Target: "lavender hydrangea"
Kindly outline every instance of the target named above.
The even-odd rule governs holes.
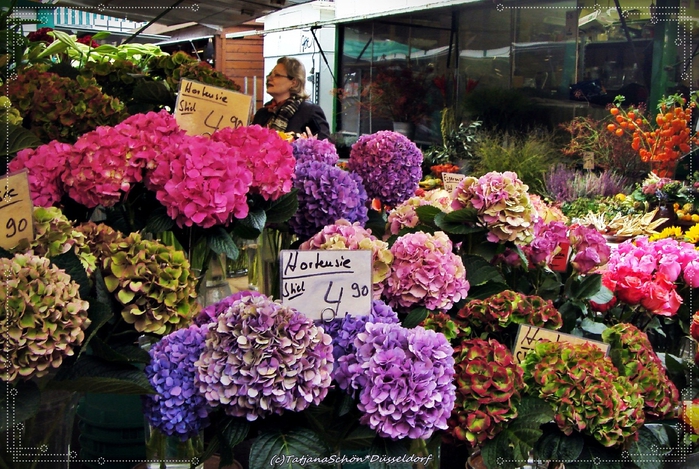
[[[349,381],[350,388],[359,391],[358,409],[363,413],[360,422],[377,431],[379,436],[395,439],[408,438],[429,438],[436,429],[447,429],[447,421],[454,406],[456,389],[453,383],[454,367],[453,350],[444,335],[421,327],[408,329],[396,324],[375,324],[367,323],[364,332],[358,333],[354,341],[355,352],[342,357],[339,361],[348,363]]]
[[[359,332],[363,332],[367,323],[375,323],[396,324],[400,322],[397,313],[389,306],[380,300],[373,300],[372,305],[372,310],[369,315],[357,316],[347,315],[343,318],[334,319],[328,322],[317,321],[317,324],[322,324],[327,332],[332,338],[333,350],[336,366],[333,371],[334,375],[337,374],[339,358],[349,353],[354,353],[354,340]],[[347,381],[338,382],[341,389],[347,389]]]
[[[332,338],[303,314],[290,307],[286,307],[265,296],[244,296],[219,315],[216,322],[210,325],[206,339],[204,350],[196,363],[198,370],[199,389],[211,406],[222,406],[227,414],[236,417],[244,417],[250,421],[272,414],[281,414],[286,410],[301,411],[313,404],[318,404],[326,397],[331,381],[331,373],[334,361],[332,353]]]
[[[143,396],[144,415],[149,424],[169,436],[178,436],[184,441],[195,436],[208,425],[208,408],[205,398],[199,393],[195,382],[197,369],[195,364],[204,348],[204,344],[207,328],[192,324],[189,328],[178,330],[165,336],[150,348],[151,362],[145,367],[145,373],[157,394]]]
[[[335,165],[340,159],[334,144],[327,140],[320,140],[313,138],[301,138],[292,142],[293,155],[296,159],[297,164],[309,161],[316,161],[331,165]]]
[[[207,306],[198,314],[194,320],[195,324],[204,325],[217,320],[218,315],[225,311],[237,301],[246,296],[264,296],[263,294],[257,291],[249,290],[237,292],[227,297],[216,303]]]
[[[352,146],[348,166],[350,170],[355,172],[363,179],[369,198],[378,198],[384,205],[395,206],[413,196],[421,179],[423,155],[416,145],[403,135],[390,131],[380,131],[373,134],[363,135]]]
[[[289,225],[293,232],[302,237],[309,238],[322,229],[325,225],[329,225],[340,219],[356,222],[364,223],[368,220],[367,195],[360,177],[336,167],[316,161],[309,161],[297,165],[294,187],[298,189],[298,210],[289,221]]]

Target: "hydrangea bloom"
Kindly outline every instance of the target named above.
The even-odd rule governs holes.
[[[291,308],[283,306],[264,296],[245,296],[231,305],[227,310],[218,315],[216,322],[209,326],[205,348],[197,362],[200,393],[204,394],[209,404],[213,406],[221,405],[229,416],[246,417],[250,421],[272,414],[282,414],[284,410],[301,411],[311,405],[320,403],[326,396],[330,385],[333,361],[331,337],[304,315]]]
[[[156,192],[156,197],[167,209],[167,213],[180,227],[196,225],[207,228],[220,224],[224,225],[236,218],[241,219],[246,217],[248,213],[247,195],[253,176],[241,158],[235,155],[236,150],[224,143],[212,141],[208,137],[198,136],[186,136],[180,142],[166,147],[156,160],[157,166],[148,176],[147,186]]]
[[[694,249],[694,245],[668,238],[651,242],[645,237],[639,237],[620,244],[610,256],[603,278],[604,284],[614,292],[618,300],[629,305],[640,305],[653,314],[671,316],[676,314],[683,300],[676,291],[680,276],[692,288],[699,286],[699,277],[696,269],[699,264],[699,253]]]
[[[291,145],[280,137],[276,131],[256,125],[252,126],[220,129],[213,133],[211,139],[216,142],[223,142],[232,147],[238,152],[244,163],[252,173],[252,184],[251,191],[262,195],[265,200],[273,200],[291,191],[294,174],[295,162]]]
[[[323,250],[372,250],[372,275],[373,295],[374,299],[379,299],[383,289],[383,282],[388,276],[390,272],[390,266],[393,260],[393,256],[386,242],[380,240],[371,234],[371,231],[364,228],[357,221],[353,224],[346,220],[340,219],[333,224],[327,225],[319,232],[299,246],[299,250],[312,250],[316,249]]]
[[[646,416],[655,419],[669,419],[677,417],[677,410],[680,399],[679,391],[674,384],[667,376],[664,365],[654,351],[646,334],[631,324],[625,323],[619,323],[603,331],[602,338],[605,342],[610,344],[613,351],[619,359],[621,365],[619,369],[620,373],[639,389],[644,401],[644,409]]]
[[[339,168],[315,161],[309,161],[297,165],[294,185],[298,190],[299,208],[289,221],[289,225],[293,232],[308,239],[325,226],[330,225],[341,219],[345,219],[351,222],[359,222],[363,224],[368,218],[368,211],[366,206],[367,194],[360,178],[355,174],[346,172]]]
[[[476,209],[479,220],[489,231],[487,238],[490,242],[516,241],[522,244],[529,242],[532,236],[533,223],[538,217],[528,195],[528,186],[522,182],[514,172],[507,171],[502,173],[496,172],[490,172],[479,178],[467,177],[461,181],[452,194],[452,208],[459,209],[472,207]]]
[[[354,345],[354,340],[357,334],[364,331],[367,323],[376,323],[395,324],[399,323],[399,318],[395,311],[383,302],[379,300],[373,300],[371,314],[366,316],[356,316],[348,315],[343,318],[334,319],[329,322],[317,322],[325,327],[326,332],[333,338],[333,354],[335,359],[336,365],[333,371],[333,377],[338,383],[339,389],[347,389],[348,383],[347,363],[342,364],[338,363],[339,357],[355,352]]]
[[[13,381],[20,377],[24,379],[43,376],[61,365],[63,358],[74,354],[73,348],[81,344],[85,336],[84,332],[90,324],[87,312],[88,302],[80,299],[78,286],[65,271],[51,264],[50,259],[30,254],[16,253],[13,258],[0,258],[0,272],[4,273],[0,294],[0,302],[3,306],[3,319],[0,323],[0,336],[4,341],[3,351],[0,355],[0,380]]]
[[[330,165],[334,165],[338,162],[339,158],[334,144],[327,140],[320,140],[313,138],[300,138],[292,142],[293,154],[296,159],[297,164],[309,161],[318,161]]]
[[[554,420],[567,436],[576,431],[592,436],[604,446],[609,447],[621,444],[629,438],[635,435],[644,422],[643,399],[637,387],[625,377],[619,375],[611,360],[598,348],[590,343],[572,344],[561,342],[539,342],[527,354],[522,364],[525,382],[533,393],[551,404],[555,412]]]
[[[449,310],[453,304],[466,296],[470,286],[466,278],[466,272],[461,258],[452,252],[452,243],[444,232],[440,231],[432,234],[422,232],[410,233],[398,238],[391,248],[394,258],[390,275],[387,279],[383,295],[390,306],[407,308],[415,305],[422,305],[431,310]]]
[[[194,321],[197,325],[204,325],[212,322],[216,322],[218,315],[224,312],[237,301],[246,296],[263,296],[263,294],[257,291],[249,291],[243,291],[237,292],[216,303],[207,306],[198,314]]]
[[[526,256],[529,263],[533,265],[549,264],[555,255],[559,253],[561,249],[560,244],[568,242],[567,227],[564,223],[557,221],[553,221],[548,223],[539,222],[534,225],[533,234],[533,238],[531,242],[521,247],[522,251]]]
[[[391,235],[398,235],[403,228],[414,228],[420,222],[416,210],[417,207],[428,205],[433,206],[446,213],[452,212],[451,203],[451,197],[448,191],[441,189],[436,189],[429,191],[425,191],[422,195],[409,198],[392,209],[388,214],[385,237],[387,238]]]
[[[458,440],[467,441],[473,446],[481,446],[483,442],[496,436],[503,428],[505,423],[517,417],[518,413],[517,407],[521,400],[521,393],[524,389],[523,372],[508,348],[493,339],[487,341],[478,338],[464,341],[454,350],[457,391],[455,405],[449,420],[449,434]]]
[[[581,274],[586,274],[599,267],[606,265],[609,259],[611,249],[604,237],[597,229],[575,224],[569,228],[569,238],[574,254],[570,262],[574,269]]]
[[[208,424],[208,412],[205,398],[199,394],[195,381],[197,368],[195,364],[204,348],[204,342],[207,329],[194,324],[187,328],[179,330],[165,336],[148,350],[152,360],[145,368],[145,373],[150,383],[158,394],[143,396],[144,415],[149,424],[169,436],[178,436],[183,441],[195,436]]]
[[[128,139],[128,145],[130,152],[130,157],[133,161],[148,170],[155,169],[158,154],[166,147],[182,140],[185,135],[185,131],[179,127],[174,116],[164,109],[158,112],[138,113],[129,117],[114,127],[121,135]]]
[[[395,439],[408,438],[429,438],[436,429],[447,429],[447,420],[454,405],[455,397],[453,349],[443,335],[420,327],[406,329],[398,324],[366,323],[365,331],[357,334],[354,343],[355,353],[340,357],[340,362],[347,362],[349,374],[349,388],[359,391],[358,409],[363,413],[360,422],[377,431],[379,436]]]
[[[380,131],[373,134],[362,135],[352,146],[348,163],[349,169],[357,173],[363,179],[369,198],[378,198],[384,205],[395,206],[412,196],[417,188],[422,175],[421,167],[423,159],[422,152],[406,137],[393,131]]]
[[[49,207],[59,202],[65,193],[62,182],[63,175],[66,170],[68,155],[72,152],[73,146],[54,140],[47,144],[40,146],[35,149],[25,149],[18,152],[15,158],[10,161],[8,168],[11,173],[26,168],[28,172],[29,187],[32,200],[34,206]]]

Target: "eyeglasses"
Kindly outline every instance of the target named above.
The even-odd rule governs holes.
[[[270,72],[267,76],[267,78],[279,78],[283,77],[289,79],[289,80],[293,80],[293,77],[286,75],[276,73],[272,73]]]

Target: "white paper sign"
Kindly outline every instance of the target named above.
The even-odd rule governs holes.
[[[442,177],[443,185],[444,189],[451,193],[466,176],[464,174],[456,173],[449,173],[443,172]]]
[[[372,252],[368,250],[317,250],[309,251],[281,250],[280,257],[281,300],[283,304],[294,308],[312,319],[330,320],[336,317],[341,318],[349,314],[356,316],[370,315],[372,307]]]

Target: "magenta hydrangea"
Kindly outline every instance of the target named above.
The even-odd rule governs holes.
[[[297,164],[309,161],[317,161],[334,166],[340,159],[334,144],[327,140],[321,140],[313,138],[300,138],[292,142],[293,154],[296,159]]]
[[[573,224],[569,229],[569,238],[574,254],[571,260],[571,264],[576,271],[582,274],[586,274],[594,270],[607,264],[611,253],[611,249],[603,235],[595,227],[587,227],[577,224]]]
[[[211,139],[215,142],[222,142],[236,149],[246,166],[252,173],[252,182],[251,193],[258,193],[266,200],[274,200],[289,192],[292,187],[296,162],[293,153],[291,145],[280,137],[276,131],[257,125],[234,128],[226,128],[218,130],[212,134]]]
[[[313,404],[319,404],[326,396],[331,383],[331,374],[334,361],[332,353],[332,338],[303,314],[289,307],[285,307],[265,296],[244,296],[219,315],[216,322],[209,326],[204,350],[196,364],[198,368],[199,390],[211,406],[222,406],[229,416],[244,417],[250,421],[273,414],[282,414],[285,410],[301,411]]]
[[[152,361],[145,367],[145,373],[156,394],[149,394],[142,397],[144,415],[149,424],[169,436],[177,436],[183,441],[195,436],[208,425],[208,408],[205,398],[199,393],[195,382],[197,369],[195,364],[204,348],[206,329],[192,324],[187,328],[178,330],[165,336],[148,350]]]
[[[533,238],[530,243],[521,247],[522,251],[531,265],[538,265],[550,263],[555,255],[560,251],[561,244],[568,242],[567,226],[564,222],[554,221],[547,223],[541,221],[535,224],[533,231]]]
[[[355,174],[346,172],[339,168],[316,161],[309,161],[297,165],[294,185],[298,190],[298,209],[294,215],[289,221],[289,226],[294,233],[305,238],[311,237],[325,226],[333,224],[338,220],[344,219],[352,223],[357,222],[364,223],[368,220],[367,197],[361,178]]]
[[[14,159],[10,161],[8,168],[11,173],[26,168],[28,175],[29,188],[33,204],[42,207],[51,207],[60,201],[65,192],[62,182],[63,175],[66,170],[68,156],[72,151],[72,145],[55,140],[34,149],[25,149],[18,152]]]
[[[156,198],[166,207],[168,215],[181,227],[197,225],[206,228],[218,225],[226,225],[235,218],[240,219],[245,218],[248,213],[247,195],[252,181],[252,174],[235,150],[224,143],[213,141],[205,136],[186,136],[180,141],[164,149],[156,161],[157,166],[148,176],[147,186],[156,192]]]
[[[447,311],[457,302],[467,296],[470,285],[466,278],[466,272],[461,258],[452,252],[452,243],[444,232],[439,231],[433,234],[421,232],[410,233],[398,238],[390,249],[394,257],[390,275],[387,279],[383,295],[389,305],[395,308],[408,308],[415,305],[425,306],[429,310]]]
[[[352,146],[348,163],[349,169],[357,173],[363,180],[369,198],[378,198],[384,205],[395,206],[413,196],[422,177],[422,166],[423,155],[416,145],[403,135],[390,131],[380,131],[373,134],[362,135]]]
[[[455,403],[454,366],[453,350],[443,334],[420,327],[408,329],[397,324],[367,323],[363,332],[358,333],[354,341],[355,352],[340,358],[340,363],[347,362],[349,375],[349,388],[358,391],[358,408],[363,414],[360,418],[360,423],[367,425],[380,436],[393,439],[410,438],[429,438],[435,430],[444,430],[448,428],[447,421]]]
[[[166,147],[182,140],[186,132],[178,126],[175,116],[163,109],[158,112],[153,112],[134,114],[115,126],[121,135],[129,139],[130,158],[148,170],[154,169],[156,165],[156,157]]]

